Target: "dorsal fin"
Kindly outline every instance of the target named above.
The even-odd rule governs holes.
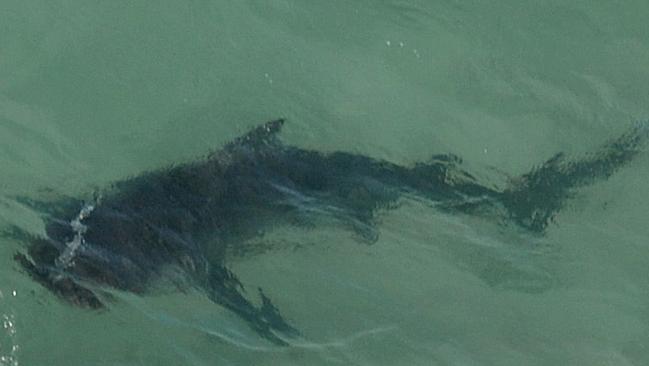
[[[212,152],[208,155],[208,159],[216,159],[225,164],[229,163],[233,157],[239,155],[244,152],[243,156],[252,152],[256,152],[267,151],[266,147],[277,146],[279,143],[276,137],[284,123],[285,119],[277,119],[265,123],[254,128],[245,134],[235,139],[224,146],[221,150]]]
[[[235,139],[235,140],[228,144],[226,148],[231,148],[240,145],[248,145],[254,147],[258,147],[267,145],[275,140],[275,136],[281,129],[285,120],[281,118],[263,124],[254,128],[247,133]]]

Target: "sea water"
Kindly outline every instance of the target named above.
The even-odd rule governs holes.
[[[649,119],[649,5],[642,1],[464,1],[382,0],[162,1],[2,0],[0,14],[0,229],[15,224],[36,234],[44,233],[40,213],[19,203],[16,196],[39,198],[84,195],[125,177],[201,157],[255,125],[282,116],[288,121],[281,136],[285,143],[322,151],[349,151],[407,165],[441,152],[460,155],[483,183],[500,187],[559,151],[579,156],[620,133],[636,121]],[[649,365],[649,153],[643,154],[607,181],[579,190],[543,236],[533,236],[495,219],[447,215],[421,199],[406,196],[395,210],[378,213],[379,240],[372,245],[360,243],[344,227],[281,227],[258,239],[273,250],[231,259],[228,265],[240,278],[252,297],[260,286],[302,336],[289,347],[276,347],[262,340],[239,318],[212,303],[198,290],[142,296],[117,292],[107,311],[89,311],[68,306],[26,276],[11,259],[22,244],[9,239],[0,240],[0,365]]]

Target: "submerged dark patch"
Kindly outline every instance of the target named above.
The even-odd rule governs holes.
[[[608,177],[639,154],[648,134],[646,126],[640,125],[581,159],[569,160],[559,154],[515,180],[504,189],[487,186],[463,169],[461,159],[453,155],[441,155],[409,167],[346,152],[321,153],[282,144],[277,137],[284,120],[277,120],[262,125],[202,160],[144,174],[115,183],[91,203],[70,199],[47,203],[24,201],[45,212],[46,237],[36,237],[15,228],[7,234],[27,243],[27,253],[16,253],[15,260],[31,278],[71,304],[92,308],[105,307],[102,290],[108,287],[143,295],[162,277],[181,290],[190,283],[203,289],[210,299],[241,317],[261,336],[274,343],[284,345],[288,339],[298,334],[265,294],[259,289],[260,306],[252,304],[238,278],[226,267],[226,252],[267,229],[283,224],[305,223],[323,215],[333,218],[353,230],[359,240],[371,243],[377,239],[375,215],[381,210],[394,207],[402,194],[416,195],[436,203],[436,207],[452,213],[497,215],[533,233],[542,234],[576,188]],[[165,276],[170,270],[182,276]]]

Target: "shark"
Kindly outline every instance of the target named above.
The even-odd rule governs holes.
[[[228,265],[228,251],[242,246],[248,240],[281,225],[300,225],[326,216],[352,231],[358,241],[372,243],[378,239],[377,224],[381,212],[397,207],[401,196],[415,196],[435,204],[430,208],[453,214],[494,216],[534,235],[543,235],[566,203],[580,188],[608,178],[642,152],[649,133],[646,124],[637,124],[593,151],[574,159],[560,152],[499,188],[482,182],[465,168],[461,158],[452,154],[434,155],[430,160],[405,166],[359,154],[340,151],[322,152],[285,144],[278,136],[286,120],[278,119],[260,125],[216,150],[198,159],[147,172],[112,183],[89,199],[66,197],[48,201],[23,198],[23,202],[42,212],[45,234],[33,234],[17,227],[10,228],[5,232],[25,244],[13,256],[19,270],[69,304],[88,309],[105,309],[111,300],[108,289],[146,295],[163,279],[173,288],[181,290],[187,286],[199,288],[216,304],[234,313],[262,338],[276,345],[287,345],[300,334],[260,288],[255,302]]]

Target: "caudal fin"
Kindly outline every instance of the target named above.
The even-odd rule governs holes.
[[[565,203],[574,193],[574,189],[592,184],[600,180],[606,179],[637,156],[643,149],[649,134],[649,123],[639,123],[619,137],[603,145],[600,149],[577,160],[570,160],[561,152],[528,173],[521,176],[513,181],[511,186],[504,190],[500,199],[511,217],[517,224],[534,232],[542,233]]]

